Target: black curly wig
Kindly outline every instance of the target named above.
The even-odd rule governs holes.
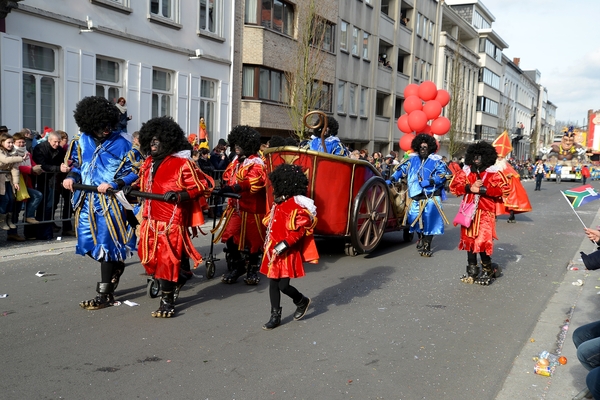
[[[269,174],[269,178],[272,184],[274,196],[277,197],[283,196],[290,197],[298,195],[302,195],[306,196],[308,185],[308,179],[300,166],[291,164],[282,164],[276,168]]]
[[[429,154],[433,154],[438,150],[438,146],[436,141],[434,137],[426,134],[419,134],[411,141],[411,147],[414,152],[418,154],[419,153],[420,145],[425,142],[428,146],[428,150]]]
[[[327,120],[327,126],[329,129],[326,136],[337,136],[339,128],[339,124],[337,120],[333,117],[328,115]],[[322,128],[318,128],[314,131],[316,136],[320,136],[322,131]]]
[[[96,96],[87,96],[78,102],[74,111],[74,118],[81,132],[85,134],[95,134],[114,130],[119,122],[120,112],[118,108],[111,102],[104,97]]]
[[[182,129],[171,117],[164,116],[153,118],[142,124],[142,126],[139,131],[139,135],[140,149],[143,154],[150,154],[150,144],[155,136],[161,144],[161,155],[167,155],[184,150],[191,150],[192,146],[188,141]]]
[[[285,139],[285,145],[288,146],[298,146],[298,141],[293,137],[288,137],[286,138]]]
[[[279,147],[286,146],[286,139],[281,136],[275,135],[271,137],[268,142],[269,146],[269,148],[274,148]]]
[[[253,128],[249,126],[245,125],[239,125],[234,127],[228,136],[227,140],[232,149],[235,149],[235,146],[239,146],[243,151],[246,156],[257,154],[260,148],[261,144],[260,137],[260,133]]]
[[[466,151],[465,157],[464,164],[470,166],[472,170],[475,170],[474,159],[476,155],[481,156],[481,164],[480,168],[478,172],[482,172],[489,167],[495,164],[497,157],[497,153],[494,147],[490,144],[484,141],[480,141],[470,145]]]

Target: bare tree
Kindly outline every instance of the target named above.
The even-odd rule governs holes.
[[[458,40],[455,45],[456,47],[453,51],[452,62],[450,65],[451,70],[447,72],[448,74],[448,90],[451,96],[448,106],[448,117],[451,122],[451,126],[450,130],[445,136],[448,141],[448,150],[450,158],[455,156],[464,150],[466,146],[463,138],[463,134],[465,130],[466,120],[465,115],[467,114],[466,105],[466,96],[464,88],[464,76],[462,72],[460,58],[460,47],[461,43]],[[450,51],[450,46],[446,48]]]
[[[287,110],[294,135],[301,140],[307,138],[308,134],[303,124],[303,117],[310,111],[318,108],[330,112],[332,105],[332,90],[333,86],[324,84],[324,79],[334,73],[334,64],[330,60],[332,56],[327,52],[333,44],[333,34],[334,26],[323,16],[336,15],[335,7],[337,2],[327,1],[305,0],[297,3],[298,25],[296,47],[290,54],[290,64],[285,73],[288,85],[289,103]]]

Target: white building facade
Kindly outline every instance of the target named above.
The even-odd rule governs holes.
[[[230,129],[232,57],[231,39],[233,27],[231,2],[226,0],[201,0],[197,1],[171,0],[67,0],[59,1],[30,0],[21,3],[4,18],[4,30],[0,34],[0,121],[14,132],[24,127],[40,131],[46,126],[64,130],[72,137],[79,131],[72,116],[76,103],[85,96],[100,95],[116,102],[119,97],[126,98],[129,116],[128,132],[138,130],[144,122],[151,118],[164,115],[173,117],[187,134],[197,133],[200,116],[205,118],[210,142],[226,136]]]

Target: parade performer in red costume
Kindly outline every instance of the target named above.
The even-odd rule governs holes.
[[[226,244],[226,250],[230,264],[231,271],[222,277],[222,282],[230,284],[235,283],[240,276],[247,272],[245,283],[249,285],[255,285],[259,283],[258,264],[265,237],[265,227],[261,224],[266,212],[266,195],[265,191],[266,177],[266,168],[263,160],[258,154],[261,145],[259,132],[248,126],[235,126],[229,135],[228,141],[235,149],[236,157],[228,166],[223,175],[223,185],[219,192],[220,194],[237,193],[241,195],[241,199],[229,199],[228,204],[218,224],[213,231],[215,244],[220,240]],[[246,263],[240,252],[249,251],[248,269],[246,272]]]
[[[464,168],[455,173],[449,186],[450,192],[458,196],[464,196],[464,201],[472,202],[478,199],[478,205],[471,224],[468,228],[461,226],[461,233],[458,248],[467,251],[467,261],[466,274],[461,277],[461,281],[468,283],[476,283],[489,286],[501,273],[500,267],[496,263],[492,263],[491,256],[493,252],[493,240],[497,239],[495,227],[495,218],[496,204],[502,202],[502,198],[509,195],[509,185],[505,176],[494,166],[497,156],[496,150],[488,143],[482,141],[470,145],[467,149]],[[477,253],[479,253],[481,261],[481,275],[477,263]]]
[[[307,191],[308,181],[300,166],[287,164],[282,164],[273,171],[269,176],[273,189],[274,203],[269,214],[264,220],[264,224],[268,227],[263,256],[260,272],[268,277],[270,282],[269,291],[271,306],[271,318],[262,328],[269,331],[280,325],[282,308],[280,306],[281,292],[290,297],[293,301],[297,308],[293,316],[294,320],[299,320],[305,315],[311,301],[290,284],[290,279],[303,277],[305,273],[303,266],[303,262],[317,263],[319,257],[313,237],[313,230],[317,223],[316,210],[313,200],[305,196]]]
[[[495,147],[498,157],[495,165],[505,176],[509,184],[510,192],[508,196],[503,198],[503,203],[497,203],[496,211],[496,215],[509,215],[507,223],[516,223],[515,214],[527,212],[531,211],[532,209],[527,193],[520,180],[520,175],[514,169],[506,159],[506,157],[512,150],[511,141],[506,130],[491,144]]]
[[[175,295],[192,275],[189,269],[189,258],[196,268],[203,260],[192,243],[188,228],[202,225],[204,221],[202,210],[208,206],[205,198],[209,196],[214,185],[212,179],[203,173],[191,158],[191,147],[179,125],[170,117],[154,118],[143,124],[140,130],[140,146],[143,154],[150,154],[140,169],[139,190],[150,193],[164,194],[163,201],[148,199],[144,201],[138,253],[142,264],[148,274],[159,280],[161,291],[161,297],[159,309],[152,313],[153,317],[169,318],[175,315],[174,299]]]

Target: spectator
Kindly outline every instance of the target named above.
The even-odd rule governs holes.
[[[536,182],[536,183],[534,191],[541,191],[541,184],[544,176],[546,172],[546,168],[542,160],[538,158],[535,165],[534,170],[534,174]]]
[[[18,222],[18,217],[23,203],[25,203],[25,221],[27,224],[36,224],[40,223],[35,218],[36,211],[42,200],[42,193],[33,188],[31,175],[38,175],[42,173],[42,167],[35,164],[26,148],[26,142],[23,132],[18,132],[13,136],[14,142],[14,147],[16,155],[21,156],[28,155],[29,157],[18,165],[19,171],[27,188],[27,192],[30,198],[23,202],[16,201],[15,204],[12,222],[14,223]],[[24,241],[26,239],[18,234],[16,229],[10,229],[7,233],[7,241]],[[32,231],[32,225],[24,226],[25,236]],[[34,234],[29,236],[36,236]]]
[[[44,173],[36,177],[36,188],[42,193],[43,197],[41,206],[37,209],[36,218],[39,221],[49,221],[53,220],[54,198],[54,194],[56,190],[57,178],[57,174],[61,172],[67,172],[70,170],[66,165],[60,166],[64,160],[66,152],[60,145],[61,137],[59,133],[52,131],[47,133],[44,140],[34,147],[33,152],[33,159],[35,163],[41,166]],[[44,224],[42,223],[38,225],[37,233],[35,238],[45,240],[53,238],[53,224]]]
[[[554,168],[555,175],[556,179],[556,183],[559,184],[561,183],[562,173],[563,166],[558,163],[557,163]]]
[[[23,135],[25,139],[25,147],[27,151],[31,154],[32,152],[33,146],[34,148],[37,144],[37,140],[34,136],[33,132],[29,129],[27,128],[23,128],[19,133]]]
[[[16,229],[16,227],[12,222],[12,212],[15,200],[14,191],[19,191],[19,177],[20,175],[18,167],[19,163],[28,159],[28,155],[18,156],[14,151],[14,139],[6,132],[0,134],[0,171],[7,171],[8,173],[4,172],[0,172],[0,228],[4,230]]]
[[[324,150],[321,140],[321,134],[324,127],[320,127],[315,130],[308,143],[310,150],[328,152],[326,153],[342,156],[348,156],[349,152],[337,136],[339,128],[339,123],[334,117],[327,117],[327,125],[325,128],[324,140],[326,148]]]
[[[119,97],[119,98],[116,104],[115,104],[117,108],[118,108],[120,113],[119,122],[117,126],[117,129],[119,129],[123,132],[127,132],[127,127],[128,121],[132,119],[132,116],[128,115],[126,103],[126,99],[123,97]]]
[[[57,189],[54,194],[54,207],[52,215],[55,215],[55,212],[62,200],[61,210],[62,228],[62,236],[76,236],[71,220],[72,215],[71,196],[71,192],[63,187],[62,183],[67,174],[65,173],[61,172],[57,174]],[[67,132],[60,130],[56,130],[56,133],[60,134],[61,140],[59,144],[66,152],[68,150],[69,138]],[[73,160],[67,160],[69,167]]]
[[[197,163],[201,170],[206,174],[212,177],[214,174],[215,169],[209,159],[210,155],[209,149],[203,148],[199,150],[199,158],[197,159]]]
[[[230,163],[229,159],[225,153],[225,145],[219,144],[213,149],[210,155],[209,159],[214,168],[213,171],[224,171]]]
[[[585,185],[587,180],[591,176],[590,171],[587,165],[583,165],[582,169],[581,170],[582,180],[582,184]]]

